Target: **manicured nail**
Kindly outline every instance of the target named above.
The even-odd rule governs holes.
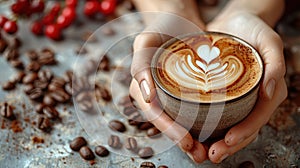
[[[221,157],[220,158],[218,162],[219,164],[221,162],[229,156],[229,154],[225,154]]]
[[[265,88],[266,92],[266,93],[269,99],[272,99],[274,93],[275,87],[275,85],[276,83],[274,79],[271,79],[266,86],[266,90]]]
[[[148,82],[146,80],[142,80],[140,84],[140,87],[143,98],[146,103],[149,103],[150,101],[150,88]]]

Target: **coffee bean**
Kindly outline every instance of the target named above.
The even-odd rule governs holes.
[[[17,49],[13,48],[11,49],[9,49],[5,56],[5,57],[8,61],[18,59],[19,57],[19,51]]]
[[[11,106],[7,103],[5,102],[4,104],[0,106],[0,112],[1,116],[8,119],[13,120],[15,119],[15,117],[12,106]]]
[[[42,114],[43,113],[43,109],[45,105],[41,103],[37,104],[36,104],[34,108],[37,113]]]
[[[91,86],[89,80],[85,77],[74,77],[74,79],[72,83],[73,94],[76,96],[79,93],[83,91],[85,91],[91,89]]]
[[[32,73],[26,74],[26,77],[25,75],[22,81],[24,85],[25,84],[34,83],[32,82],[38,78],[38,77],[37,73],[33,72]]]
[[[85,100],[78,102],[78,105],[79,109],[83,111],[84,112],[89,112],[93,111],[94,107],[93,108],[93,103],[88,100]]]
[[[78,46],[75,51],[76,54],[79,55],[84,55],[88,53],[88,51],[85,47],[79,46]]]
[[[125,132],[126,130],[126,128],[124,124],[120,121],[116,120],[113,120],[109,122],[109,126],[112,130],[120,132]]]
[[[154,153],[151,147],[143,147],[145,148],[141,148],[138,153],[139,157],[145,159],[147,159],[153,156]]]
[[[1,54],[4,53],[4,52],[6,49],[8,45],[7,41],[2,38],[0,38],[0,52]]]
[[[73,76],[73,71],[69,71],[71,70],[65,72],[63,77],[65,81],[65,82],[69,83],[67,82],[72,82]]]
[[[130,137],[126,139],[125,144],[124,144],[126,149],[136,152],[138,148],[137,142],[135,138],[131,137]]]
[[[101,60],[99,64],[98,70],[109,71],[110,69],[110,62],[109,58],[105,55],[104,55]]]
[[[153,128],[148,129],[146,133],[148,137],[152,138],[156,138],[161,136],[161,134],[160,130],[159,130],[155,127],[151,127]]]
[[[52,79],[53,75],[52,71],[49,69],[42,69],[44,70],[40,70],[38,73],[38,76],[39,80],[44,81],[50,83],[51,79]]]
[[[9,62],[11,65],[12,66],[17,69],[22,70],[24,69],[24,65],[23,62],[18,59],[13,59],[15,60],[10,60]]]
[[[67,94],[69,94],[71,97],[73,95],[72,82],[69,82],[65,84],[65,88],[64,88]]]
[[[51,119],[55,119],[59,118],[59,114],[57,110],[53,107],[49,106],[45,106],[43,109],[43,112],[47,118]]]
[[[48,90],[51,91],[55,91],[59,89],[63,89],[65,84],[65,83],[64,79],[59,77],[56,77],[52,79],[50,84],[48,86]]]
[[[107,101],[109,101],[113,98],[112,97],[109,91],[105,88],[98,85],[96,85],[95,89],[95,93],[97,100],[98,98],[98,101],[100,96],[103,100]]]
[[[133,106],[127,106],[129,107],[124,107],[123,112],[124,115],[129,116],[134,113],[136,112],[139,113],[135,107]]]
[[[40,55],[38,59],[38,62],[44,65],[52,65],[56,64],[55,55],[54,51],[52,49],[46,48],[44,49],[40,52]]]
[[[12,47],[13,48],[17,48],[21,47],[22,43],[22,42],[19,38],[15,37],[12,42],[11,48]]]
[[[49,119],[45,117],[38,117],[38,121],[37,124],[39,129],[45,132],[50,132],[52,128],[52,125]]]
[[[140,166],[140,168],[156,168],[155,164],[151,162],[142,162]]]
[[[44,93],[43,92],[41,88],[35,88],[31,90],[30,90],[28,94],[28,95],[31,100],[40,101],[38,100],[42,99]]]
[[[238,168],[255,168],[255,166],[253,162],[249,161],[245,161],[241,163]]]
[[[38,79],[33,82],[33,86],[36,88],[41,88],[39,89],[46,90],[48,88],[49,82],[47,81],[43,81],[39,79]]]
[[[18,83],[22,82],[23,78],[26,74],[22,71],[21,71],[17,72],[17,73],[12,79],[12,80],[14,83]]]
[[[23,89],[26,94],[29,95],[31,92],[35,87],[34,88],[33,84],[28,84],[23,86],[25,87]]]
[[[33,61],[31,62],[26,66],[26,70],[29,71],[35,72],[39,71],[41,67],[39,63],[37,61]]]
[[[52,106],[56,105],[56,102],[50,94],[46,94],[45,96],[44,94],[43,100],[43,104],[47,105],[48,106]]]
[[[114,135],[111,135],[108,141],[108,144],[110,147],[118,149],[122,147],[122,145],[118,136]]]
[[[158,166],[158,168],[167,168],[169,167],[165,165],[162,165]]]
[[[27,51],[27,52],[26,56],[27,55],[29,59],[33,61],[38,60],[39,55],[38,54],[35,50],[31,50]]]
[[[109,154],[109,152],[106,148],[106,147],[100,145],[95,147],[95,152],[98,156],[103,157],[110,155]]]
[[[130,125],[137,126],[139,125],[144,121],[143,118],[140,113],[136,111],[137,112],[132,113],[129,117],[128,115],[128,122]]]
[[[80,148],[79,152],[81,157],[86,160],[93,160],[95,157],[94,153],[92,151],[89,147],[85,146],[84,146]]]
[[[3,84],[2,85],[2,89],[5,90],[11,90],[15,89],[15,83],[11,81],[8,81]]]
[[[147,130],[155,126],[151,123],[149,122],[145,122],[141,124],[141,126],[140,124],[138,128],[141,130]]]
[[[70,144],[70,148],[74,151],[79,151],[81,147],[86,146],[87,144],[87,142],[84,137],[77,137],[71,141]]]
[[[111,36],[115,34],[115,31],[109,26],[103,26],[101,29],[101,31],[103,34],[107,36]]]
[[[87,75],[96,74],[94,73],[98,70],[97,69],[98,62],[94,60],[87,60],[84,64],[84,66],[83,70],[84,68],[84,73]]]

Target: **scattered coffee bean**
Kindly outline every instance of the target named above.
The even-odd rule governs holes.
[[[105,55],[104,55],[101,60],[99,64],[99,65],[98,69],[104,71],[109,71],[110,69],[110,63],[109,58]]]
[[[69,82],[65,84],[65,88],[64,88],[67,94],[70,94],[68,95],[73,96],[73,93],[72,82]]]
[[[118,149],[122,147],[122,145],[120,141],[120,138],[119,137],[115,135],[111,135],[108,141],[108,144],[110,147]]]
[[[47,81],[43,81],[39,79],[34,81],[33,85],[35,88],[39,88],[43,90],[46,90],[49,84],[49,82]]]
[[[255,166],[253,162],[249,161],[245,161],[241,163],[238,168],[255,168]]]
[[[102,26],[104,27],[100,27],[102,28],[100,29],[103,34],[107,36],[111,36],[115,34],[115,31],[109,26]]]
[[[131,106],[127,106],[129,107],[124,107],[123,112],[124,115],[129,116],[134,113],[137,112],[138,113],[137,109],[135,108],[137,107]]]
[[[65,81],[65,82],[69,83],[70,81],[72,84],[73,75],[73,71],[68,70],[68,71],[65,72],[63,78]]]
[[[85,146],[84,146],[80,148],[79,152],[81,157],[86,160],[93,160],[95,157],[94,153],[92,151],[89,147]]]
[[[33,72],[32,73],[26,74],[26,77],[25,75],[22,81],[24,85],[25,84],[34,83],[32,82],[38,78],[38,77],[37,73]]]
[[[50,93],[51,97],[56,101],[62,103],[63,103],[69,100],[70,98],[69,94],[67,94],[63,89],[59,89],[54,92]]]
[[[43,104],[47,105],[48,106],[52,106],[56,105],[56,102],[50,94],[46,94],[45,96],[44,94],[43,100]]]
[[[159,130],[155,127],[151,127],[153,128],[148,129],[146,133],[148,137],[153,138],[157,138],[161,136],[161,134],[160,130]]]
[[[2,38],[0,38],[0,52],[1,54],[4,53],[4,52],[6,49],[8,45],[7,41]]]
[[[23,62],[18,59],[13,59],[15,60],[11,60],[8,62],[12,65],[11,66],[17,69],[22,70],[24,69],[24,66]]]
[[[128,115],[128,122],[130,125],[137,126],[139,125],[144,121],[143,118],[140,113],[136,111],[137,112],[132,113],[129,117]]]
[[[47,81],[49,84],[49,80],[50,82],[53,76],[53,74],[51,70],[49,69],[42,69],[44,70],[41,70],[38,72],[38,76],[39,80],[43,81]]]
[[[52,79],[50,84],[48,86],[48,90],[50,91],[54,91],[54,92],[58,90],[59,89],[63,89],[65,84],[65,80],[64,79],[59,77],[56,77]]]
[[[109,91],[105,88],[98,85],[96,85],[95,90],[95,94],[97,99],[100,100],[97,98],[101,97],[103,100],[107,101],[109,101],[113,98],[112,97]]]
[[[11,49],[9,49],[5,56],[5,57],[8,61],[18,59],[19,57],[19,51],[17,49],[13,48]]]
[[[78,93],[89,90],[91,89],[91,85],[88,79],[86,78],[88,77],[74,77],[74,79],[72,83],[73,94],[76,96]]]
[[[158,168],[167,168],[169,167],[165,165],[162,165],[158,166]]]
[[[31,100],[39,101],[41,98],[42,100],[42,98],[44,94],[41,88],[33,88],[33,89],[29,91],[28,95]]]
[[[84,67],[83,70],[84,68],[84,73],[87,75],[91,75],[96,73],[98,62],[94,60],[88,60],[84,63]]]
[[[98,41],[98,40],[94,34],[92,33],[94,32],[88,31],[86,33],[85,31],[81,37],[81,39],[85,42],[94,43]]]
[[[109,122],[109,126],[112,130],[120,132],[125,132],[126,130],[126,128],[124,124],[120,121],[116,120],[113,120]]]
[[[45,117],[39,117],[38,120],[37,124],[39,129],[45,132],[50,132],[52,128],[52,125],[49,119]]]
[[[11,90],[15,89],[15,83],[11,81],[8,81],[3,84],[2,85],[2,89],[5,90]]]
[[[153,156],[154,153],[151,147],[143,147],[145,148],[141,148],[138,153],[139,157],[145,159],[147,159]]]
[[[110,155],[109,154],[109,152],[106,147],[100,145],[95,147],[95,152],[98,156],[103,157]]]
[[[12,47],[13,48],[17,48],[21,47],[22,43],[20,39],[16,37],[15,37],[12,42],[11,48]]]
[[[26,70],[29,71],[35,72],[39,71],[41,67],[39,63],[37,61],[33,61],[31,62],[26,66]]]
[[[71,141],[70,144],[70,148],[74,151],[79,151],[81,147],[86,146],[87,144],[87,142],[84,137],[77,137]]]
[[[76,54],[79,55],[86,55],[88,52],[86,48],[81,46],[78,46],[75,51]]]
[[[57,61],[55,59],[55,53],[50,49],[46,48],[42,50],[38,58],[38,62],[43,65],[53,65],[57,63]]]
[[[43,112],[47,118],[51,119],[55,119],[59,118],[59,114],[57,110],[53,107],[49,106],[45,106],[43,109]]]
[[[155,126],[151,123],[149,122],[145,122],[141,124],[141,126],[140,124],[138,128],[141,130],[147,130]]]
[[[0,105],[0,112],[1,116],[8,119],[13,120],[15,119],[15,117],[12,106],[11,106],[7,103],[6,102],[2,105]]]
[[[156,168],[155,164],[151,162],[142,162],[140,166],[140,168]]]
[[[85,100],[78,102],[78,105],[79,109],[85,112],[89,112],[93,111],[94,107],[92,102],[89,100]]]
[[[130,138],[127,138],[124,145],[125,145],[125,148],[131,151],[137,152],[138,146],[136,139],[132,137],[128,137]]]
[[[18,83],[22,82],[23,79],[26,74],[22,71],[21,71],[17,72],[17,73],[12,79],[12,80],[14,83]]]
[[[29,59],[33,61],[38,60],[39,55],[38,54],[35,50],[29,50],[26,55],[27,55]]]
[[[43,109],[45,105],[41,103],[37,104],[36,104],[34,108],[37,113],[42,114],[43,113]]]

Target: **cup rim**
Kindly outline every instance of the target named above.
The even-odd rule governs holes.
[[[174,37],[173,37],[162,44],[157,50],[154,54],[152,59],[151,61],[151,65],[150,70],[151,68],[151,74],[155,84],[157,86],[165,93],[176,100],[190,103],[195,104],[201,104],[205,105],[205,104],[209,105],[212,104],[220,104],[233,102],[243,98],[252,93],[260,84],[262,80],[264,73],[264,64],[260,54],[259,53],[253,46],[244,40],[240,38],[233,35],[221,32],[209,31],[204,31],[202,32],[195,32],[184,34]],[[256,56],[258,63],[261,69],[261,72],[259,78],[249,91],[237,97],[227,100],[223,100],[211,102],[205,102],[188,100],[183,98],[178,97],[169,91],[161,84],[155,71],[156,71],[156,62],[160,55],[164,50],[166,48],[178,40],[180,40],[186,37],[193,36],[195,35],[216,35],[227,36],[236,40],[242,44],[248,47],[253,51]]]

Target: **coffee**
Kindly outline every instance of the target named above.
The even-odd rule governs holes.
[[[209,34],[195,34],[173,40],[173,42],[164,47],[154,65],[154,75],[156,75],[160,84],[168,93],[180,99],[195,102],[202,102],[206,103],[226,101],[234,99],[243,95],[257,85],[262,75],[261,63],[258,58],[258,53],[247,44],[239,39],[231,37],[230,35],[215,33]]]

